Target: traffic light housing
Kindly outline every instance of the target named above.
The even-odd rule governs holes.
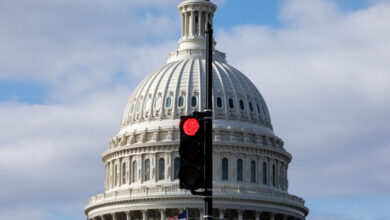
[[[192,190],[196,190],[204,187],[204,143],[205,145],[204,136],[204,121],[205,113],[199,112],[194,112],[194,114],[189,116],[182,116],[179,127],[180,127],[180,145],[179,149],[180,157],[180,167],[179,172],[180,188],[185,189]]]

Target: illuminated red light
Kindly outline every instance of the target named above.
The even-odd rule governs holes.
[[[193,118],[190,118],[186,120],[183,125],[183,130],[186,135],[190,136],[194,136],[199,129],[199,123],[197,119]]]

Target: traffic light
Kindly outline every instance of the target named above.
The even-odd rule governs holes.
[[[183,116],[181,119],[179,127],[180,127],[180,145],[179,149],[180,157],[180,167],[179,172],[180,188],[191,190],[195,190],[197,189],[204,188],[204,124],[204,120],[205,114],[201,112],[194,112],[194,115],[190,116]]]

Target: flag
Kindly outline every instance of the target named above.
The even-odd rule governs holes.
[[[178,215],[176,215],[172,217],[167,218],[166,220],[187,220],[187,213],[188,212],[184,211]]]

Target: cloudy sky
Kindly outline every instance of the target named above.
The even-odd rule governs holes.
[[[1,0],[0,8],[0,219],[64,220],[85,219],[83,208],[90,196],[103,192],[104,168],[100,155],[108,146],[108,142],[118,131],[127,99],[140,81],[152,71],[165,63],[169,52],[176,49],[179,36],[180,18],[176,7],[180,0],[73,0]],[[275,131],[285,142],[285,147],[294,156],[289,168],[290,193],[303,197],[310,209],[309,220],[386,220],[390,214],[390,80],[390,0],[214,0],[218,7],[215,19],[217,48],[227,53],[228,62],[243,72],[256,84],[268,103]]]

